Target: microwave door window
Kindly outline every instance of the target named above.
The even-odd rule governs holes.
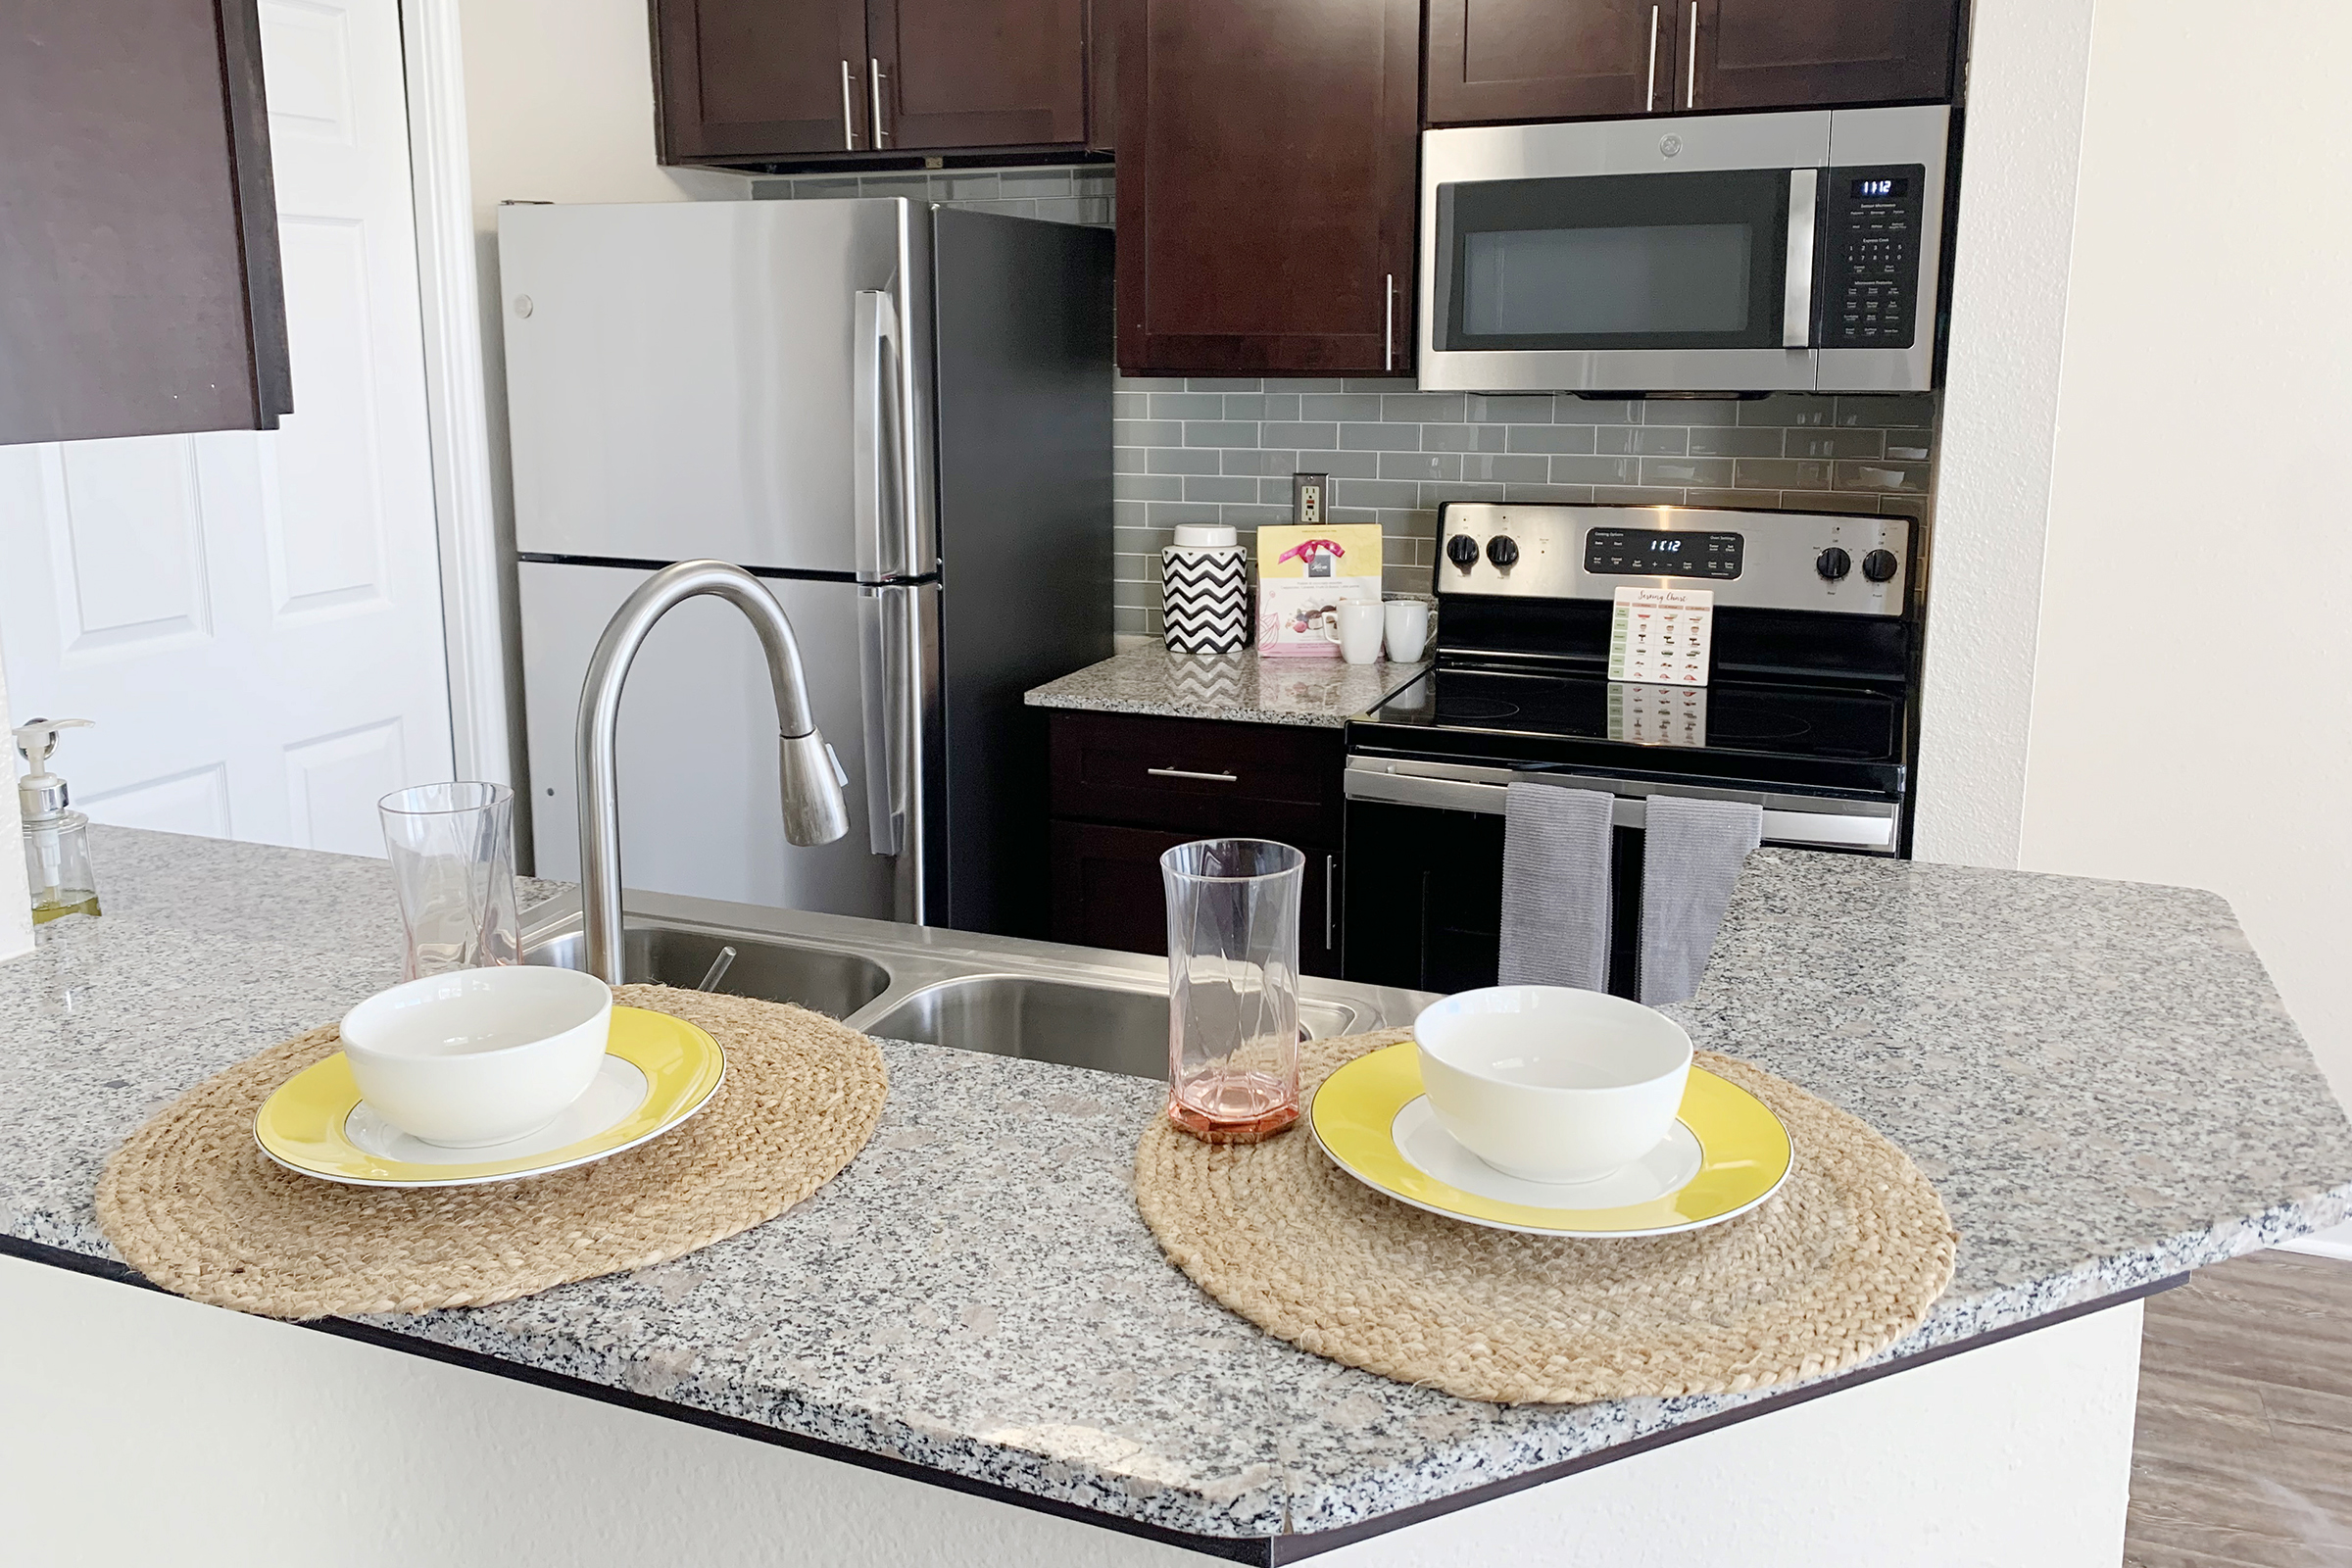
[[[1568,177],[1448,184],[1440,188],[1441,254],[1446,261],[1439,327],[1447,351],[1770,348],[1781,346],[1788,182],[1787,171],[1734,171],[1676,174]]]
[[[1738,334],[1748,327],[1752,296],[1753,231],[1739,222],[1487,231],[1469,234],[1465,245],[1464,331],[1472,337],[1565,337]]]

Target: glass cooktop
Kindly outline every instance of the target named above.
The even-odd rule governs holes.
[[[1688,774],[1875,790],[1899,789],[1906,738],[1904,703],[1898,692],[1812,685],[1720,682],[1705,688],[1675,688],[1609,681],[1597,672],[1520,673],[1474,669],[1441,669],[1430,672],[1350,726],[1350,750],[1480,758],[1501,762],[1598,764],[1654,775]]]

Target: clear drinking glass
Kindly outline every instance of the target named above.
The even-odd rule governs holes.
[[[1226,839],[1181,844],[1160,857],[1167,910],[1171,990],[1169,1119],[1186,1132],[1212,1143],[1252,1143],[1287,1129],[1299,1115],[1298,1013],[1298,932],[1305,856],[1293,846],[1265,840]]]
[[[377,803],[406,934],[404,979],[466,968],[516,963],[519,957],[514,861],[513,790],[504,785],[466,781],[414,786],[385,796]]]

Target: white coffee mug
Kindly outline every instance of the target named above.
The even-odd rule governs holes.
[[[1387,602],[1384,608],[1387,653],[1390,660],[1402,663],[1421,660],[1428,642],[1430,629],[1430,606],[1426,601],[1414,599],[1395,599]]]
[[[1322,613],[1321,622],[1326,641],[1339,644],[1344,662],[1353,664],[1371,664],[1380,659],[1384,624],[1383,606],[1374,601],[1347,601]]]

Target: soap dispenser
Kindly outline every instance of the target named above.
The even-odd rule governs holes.
[[[63,729],[93,726],[89,719],[35,719],[12,730],[16,745],[32,771],[18,780],[25,864],[35,926],[75,913],[95,916],[101,913],[87,845],[88,817],[69,808],[67,781],[46,767]]]

